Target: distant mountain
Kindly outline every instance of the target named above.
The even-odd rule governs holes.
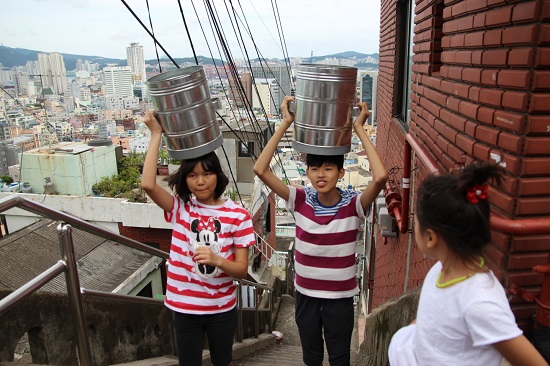
[[[37,54],[45,51],[41,51],[18,48],[12,48],[4,46],[0,46],[0,63],[5,67],[10,68],[16,66],[23,66],[29,61],[37,61],[38,57]],[[101,68],[105,67],[109,64],[115,64],[119,66],[127,66],[127,59],[121,59],[107,58],[99,56],[78,55],[72,54],[60,53],[63,57],[65,66],[68,71],[76,69],[76,59],[87,60],[94,63],[99,63]],[[211,58],[202,56],[197,56],[199,63],[206,65],[215,63],[218,65],[222,65],[222,61],[216,59],[213,61]],[[185,58],[173,58],[180,65],[186,63],[195,63],[194,57],[189,57]],[[144,61],[148,64],[154,65],[158,63],[157,59],[152,59]],[[161,58],[161,61],[172,62],[167,58]]]
[[[38,57],[37,54],[45,51],[40,51],[17,48],[13,48],[2,46],[0,46],[0,62],[4,67],[23,66],[29,61],[37,61]],[[91,62],[98,63],[104,66],[110,63],[120,64],[121,66],[126,65],[127,60],[114,59],[97,56],[93,56],[79,55],[60,53],[63,57],[66,69],[68,70],[72,70],[76,69],[76,59],[88,60]]]
[[[0,46],[0,63],[5,67],[10,68],[16,66],[23,66],[29,61],[37,61],[38,57],[37,54],[45,51],[40,51],[18,48],[12,48],[4,46]],[[107,58],[99,56],[91,56],[60,53],[63,56],[66,69],[69,71],[76,69],[76,60],[80,59],[84,61],[87,60],[94,63],[99,63],[101,68],[107,66],[107,64],[115,64],[121,66],[127,66],[127,59],[121,59]],[[370,66],[376,66],[378,64],[367,62],[368,57],[378,59],[378,53],[372,54],[364,54],[352,51],[323,56],[303,57],[304,62],[312,62],[321,61],[328,58],[347,59],[355,60],[357,67]],[[222,65],[224,61],[217,59],[212,60],[211,57],[197,56],[199,63],[205,65]],[[173,58],[180,65],[187,63],[195,63],[194,57],[188,57],[184,58]],[[153,65],[158,63],[157,58],[144,61],[148,64]],[[161,58],[161,61],[172,62],[167,58]],[[279,61],[284,61],[279,59],[273,59]]]

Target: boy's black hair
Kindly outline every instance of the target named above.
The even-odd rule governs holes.
[[[224,192],[229,182],[229,180],[223,171],[218,157],[214,151],[205,155],[196,158],[183,160],[182,161],[179,169],[165,179],[168,183],[169,187],[185,202],[190,201],[191,192],[186,182],[186,177],[194,168],[199,162],[205,170],[216,174],[217,178],[217,183],[214,194],[217,200]]]
[[[339,170],[343,169],[344,163],[344,155],[328,155],[306,154],[306,164],[309,168],[311,166],[316,167],[320,167],[324,164],[329,164],[336,165]]]
[[[472,203],[472,198],[468,199],[468,193],[472,194],[486,184],[489,179],[493,178],[496,183],[500,184],[505,170],[498,165],[486,162],[477,162],[466,166],[460,173],[452,172],[441,175],[430,175],[422,183],[417,191],[416,216],[421,230],[431,229],[441,236],[449,248],[461,258],[466,261],[475,260],[482,255],[483,249],[491,240],[489,219],[490,215],[490,205],[487,197],[476,199]]]

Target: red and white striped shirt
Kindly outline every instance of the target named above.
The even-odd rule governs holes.
[[[317,192],[311,188],[302,189],[289,186],[290,192],[287,208],[295,211],[296,229],[295,258],[295,287],[301,293],[311,297],[333,299],[351,297],[359,292],[356,279],[356,262],[355,258],[358,227],[365,217],[358,192],[350,190],[341,191],[342,195],[339,203],[332,207],[324,207],[317,201]]]
[[[172,211],[164,213],[166,221],[172,223],[173,227],[166,290],[165,305],[172,310],[189,314],[211,314],[225,312],[236,306],[236,287],[232,278],[216,267],[200,265],[193,260],[194,248],[201,245],[209,246],[213,252],[229,260],[234,260],[234,248],[245,248],[255,243],[255,237],[250,214],[243,207],[228,199],[221,206],[211,206],[202,204],[193,199],[186,203],[175,195]]]

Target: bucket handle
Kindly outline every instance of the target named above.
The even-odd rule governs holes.
[[[211,98],[211,100],[212,106],[214,110],[218,110],[222,109],[222,105],[220,99],[218,98]]]

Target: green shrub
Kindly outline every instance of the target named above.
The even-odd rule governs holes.
[[[121,159],[120,164],[121,167],[118,174],[111,177],[104,177],[97,183],[92,186],[92,190],[95,194],[103,197],[118,198],[125,198],[133,202],[146,202],[146,199],[142,192],[140,176],[140,167],[143,160],[139,161],[136,157],[130,156]]]
[[[13,178],[12,177],[8,175],[3,175],[5,176],[0,176],[0,178],[5,185],[8,185],[14,182]]]

